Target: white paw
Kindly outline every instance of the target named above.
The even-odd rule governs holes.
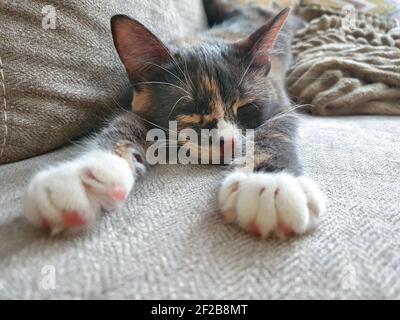
[[[313,181],[305,177],[295,177],[286,173],[255,173],[247,174],[240,172],[235,172],[228,175],[222,184],[219,196],[219,204],[221,212],[228,223],[235,223],[252,234],[265,238],[273,233],[282,238],[286,238],[296,234],[302,234],[315,227],[318,223],[319,219],[325,208],[325,202],[323,194]]]
[[[28,186],[24,200],[24,212],[29,221],[38,227],[49,229],[54,234],[67,230],[75,231],[93,223],[101,209],[109,209],[124,201],[132,188],[134,183],[134,177],[132,170],[124,159],[113,154],[101,151],[93,151],[80,158],[59,165],[40,172],[34,177]]]

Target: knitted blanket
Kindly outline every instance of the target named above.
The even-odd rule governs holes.
[[[309,26],[295,34],[293,46],[294,64],[288,74],[288,90],[293,99],[300,105],[305,105],[303,109],[317,115],[372,114],[381,114],[400,115],[400,29],[394,20],[362,13],[357,13],[352,18],[339,9],[326,9],[318,5],[305,6],[301,11],[302,17],[309,22]]]

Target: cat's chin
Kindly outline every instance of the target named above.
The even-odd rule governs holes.
[[[244,158],[239,152],[241,151],[238,149],[231,151],[226,152],[219,147],[207,146],[202,146],[195,144],[186,144],[181,146],[182,152],[178,153],[178,159],[174,159],[179,162],[177,163],[188,164],[220,165],[225,166],[235,164],[236,162],[240,163]],[[184,153],[187,152],[187,154]]]
[[[222,184],[219,195],[219,206],[226,223],[234,223],[251,234],[265,238],[275,235],[281,238],[288,238],[295,235],[303,234],[315,228],[318,224],[321,216],[325,209],[325,202],[324,195],[313,181],[303,176],[295,177],[285,172],[275,173],[267,173],[259,172],[247,174],[239,171],[229,174]]]

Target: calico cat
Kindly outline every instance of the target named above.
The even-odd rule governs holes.
[[[103,209],[108,210],[125,201],[138,179],[151,169],[146,160],[146,150],[150,144],[146,140],[146,132],[152,127],[167,128],[170,120],[177,120],[178,130],[192,128],[198,132],[202,129],[216,129],[219,134],[220,146],[234,149],[240,139],[239,129],[251,128],[255,129],[252,165],[233,165],[220,187],[218,200],[221,213],[227,222],[236,224],[252,234],[264,237],[274,234],[285,237],[303,233],[315,227],[325,207],[323,194],[314,182],[304,176],[296,148],[296,116],[291,110],[290,101],[285,90],[285,73],[291,63],[290,46],[291,35],[296,22],[294,18],[290,18],[288,8],[275,15],[259,7],[249,6],[236,9],[220,1],[204,1],[210,22],[214,24],[211,29],[198,35],[163,43],[141,23],[122,15],[115,16],[110,20],[114,44],[134,88],[133,113],[125,112],[119,115],[93,139],[88,143],[87,148],[91,150],[71,161],[62,163],[38,173],[28,186],[24,201],[24,210],[27,218],[35,225],[49,230],[54,234],[64,231],[76,231],[92,224]]]

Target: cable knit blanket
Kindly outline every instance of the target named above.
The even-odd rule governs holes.
[[[345,15],[343,11],[334,9],[325,9],[317,4],[302,8],[301,14],[309,23],[308,27],[298,32],[295,37],[293,47],[295,62],[288,75],[288,87],[290,95],[297,103],[306,105],[303,109],[317,115],[376,114],[400,115],[400,29],[396,25],[396,21],[380,17],[361,13],[357,13],[353,18]]]

